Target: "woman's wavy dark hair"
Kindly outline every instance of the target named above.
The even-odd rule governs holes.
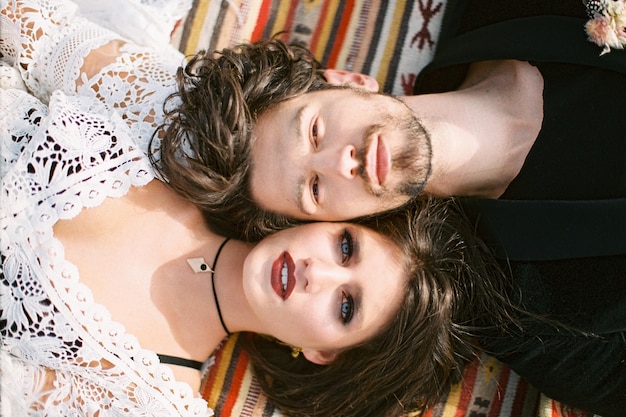
[[[255,242],[273,231],[297,224],[294,220],[259,209],[251,198],[249,187],[250,150],[253,124],[261,114],[281,102],[308,92],[323,89],[337,88],[326,83],[320,71],[320,65],[306,48],[295,45],[288,45],[277,39],[272,39],[225,49],[213,55],[203,51],[190,58],[188,64],[177,71],[178,91],[169,97],[165,105],[165,122],[155,133],[150,157],[157,172],[175,191],[198,206],[203,212],[208,225],[216,232],[226,236]]]
[[[464,365],[473,358],[472,330],[475,323],[487,314],[509,320],[504,277],[474,234],[455,202],[423,198],[397,210],[357,220],[397,245],[408,277],[404,300],[395,317],[381,333],[367,342],[339,354],[330,366],[319,366],[300,358],[294,360],[286,349],[261,337],[251,336],[247,347],[262,385],[269,398],[287,414],[293,416],[396,416],[406,411],[423,410],[433,404],[461,375]],[[203,212],[208,225],[216,232],[231,237],[252,241],[298,222],[258,209],[250,197],[249,184],[250,150],[253,124],[261,114],[281,102],[310,91],[337,87],[326,84],[319,72],[319,65],[305,48],[287,45],[276,39],[226,49],[213,56],[205,52],[198,53],[177,73],[178,89],[165,103],[166,122],[155,132],[154,149],[151,158],[159,175],[179,194],[196,204]]]
[[[460,379],[465,365],[477,355],[472,338],[477,325],[487,316],[496,321],[514,321],[507,296],[509,283],[483,244],[477,239],[456,201],[434,199],[424,197],[394,211],[361,219],[359,223],[376,231],[400,248],[400,258],[405,260],[404,268],[409,278],[404,293],[404,299],[395,316],[383,331],[370,340],[340,353],[330,365],[316,365],[301,357],[293,360],[289,349],[261,336],[251,334],[243,339],[262,387],[272,402],[290,417],[305,416],[341,417],[358,416],[396,417],[407,412],[423,412],[430,407]]]

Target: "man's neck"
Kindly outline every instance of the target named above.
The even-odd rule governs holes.
[[[401,98],[417,115],[431,135],[433,154],[432,176],[425,188],[425,192],[440,196],[460,195],[496,198],[500,196],[519,172],[539,132],[543,116],[542,79],[537,70],[528,64],[515,61],[498,61],[475,64],[461,87],[455,91],[444,93],[405,97]]]

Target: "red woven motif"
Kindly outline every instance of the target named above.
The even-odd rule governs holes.
[[[443,2],[439,2],[433,9],[433,0],[428,0],[425,6],[423,0],[418,0],[419,5],[419,9],[424,19],[422,24],[422,28],[414,35],[411,41],[411,46],[417,42],[418,49],[422,50],[427,41],[430,48],[435,44],[428,26],[432,18],[443,9]]]

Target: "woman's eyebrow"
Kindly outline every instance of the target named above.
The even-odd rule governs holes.
[[[351,324],[356,328],[362,329],[366,314],[366,309],[364,309],[363,300],[363,287],[359,286],[353,293],[354,307],[355,310]],[[354,237],[353,242],[353,249],[352,260],[355,264],[359,264],[362,260],[364,234],[362,229],[358,227],[355,227],[353,233]]]
[[[366,316],[365,311],[366,309],[363,308],[363,298],[362,289],[360,289],[353,294],[354,308],[353,319],[350,324],[352,324],[355,328],[362,329],[364,321]]]
[[[354,237],[353,244],[353,251],[352,256],[354,262],[359,263],[362,261],[363,246],[364,234],[362,229],[356,226],[353,233]]]

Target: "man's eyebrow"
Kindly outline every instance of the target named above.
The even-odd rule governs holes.
[[[304,202],[305,193],[308,188],[306,184],[306,180],[305,176],[301,176],[298,181],[296,189],[296,204],[299,210],[304,214],[309,215],[313,214],[306,206]]]
[[[295,201],[298,208],[303,214],[308,215],[314,214],[306,207],[304,201],[305,195],[305,191],[308,189],[307,184],[306,176],[302,175],[298,180],[296,188],[296,199]],[[307,107],[306,103],[299,108],[294,117],[294,123],[295,128],[294,137],[298,140],[305,140],[301,136],[303,121],[304,113]]]
[[[306,111],[307,104],[305,104],[300,107],[296,113],[295,113],[293,122],[295,128],[294,137],[299,139],[302,131],[302,121],[304,114],[305,109]]]

